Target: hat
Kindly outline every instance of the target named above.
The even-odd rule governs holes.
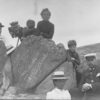
[[[3,26],[1,22],[0,24],[0,27],[4,27],[4,24]]]
[[[62,71],[58,71],[54,72],[54,73],[52,77],[53,81],[55,78],[56,80],[59,79],[67,79],[69,78],[64,76],[64,72]]]
[[[96,53],[91,53],[84,55],[85,59],[89,61],[91,61],[95,59],[96,57]]]
[[[11,26],[15,26],[18,25],[18,21],[15,21],[10,23]]]

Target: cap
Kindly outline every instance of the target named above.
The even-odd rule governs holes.
[[[56,80],[59,79],[67,79],[69,78],[64,76],[64,72],[62,71],[58,71],[54,72],[54,73],[52,77],[53,81],[55,78]]]
[[[96,58],[96,53],[90,53],[85,55],[84,54],[85,59],[89,61],[95,60],[93,59]]]
[[[3,26],[1,22],[0,24],[0,27],[4,27],[4,24]]]

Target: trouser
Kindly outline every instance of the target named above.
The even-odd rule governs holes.
[[[81,79],[82,74],[76,70],[76,80],[77,88],[79,86]]]

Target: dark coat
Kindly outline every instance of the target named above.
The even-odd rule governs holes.
[[[93,67],[89,67],[84,73],[83,71],[82,78],[80,86],[80,91],[82,88],[83,84],[88,83],[90,83],[92,85],[92,89],[87,90],[85,93],[85,98],[84,96],[85,99],[83,100],[100,100],[100,77],[96,77],[97,74],[100,73],[100,67],[96,65],[91,64],[88,66],[92,66]]]
[[[54,24],[50,23],[52,22],[47,21],[43,21],[45,20],[38,22],[37,29],[40,34],[41,35],[45,38],[50,39],[52,39],[54,34]]]
[[[74,67],[78,66],[79,64],[80,66],[80,59],[78,53],[74,51],[73,53],[69,48],[66,52],[67,56],[67,61],[74,63],[73,64]],[[75,59],[74,61],[71,60],[71,56],[72,58],[76,58]]]
[[[74,70],[75,68],[76,73],[76,77],[77,87],[80,83],[81,77],[81,74],[78,70],[78,68],[80,64],[80,59],[79,55],[76,51],[72,52],[69,48],[66,52],[67,56],[67,60],[68,62],[72,62],[73,66]],[[71,58],[74,58],[76,60],[71,60]]]

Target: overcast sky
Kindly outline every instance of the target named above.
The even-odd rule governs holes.
[[[100,42],[100,0],[37,0],[37,7],[36,5],[35,0],[0,0],[0,20],[5,26],[5,28],[3,28],[3,35],[6,36],[7,40],[10,41],[9,43],[15,44],[14,40],[11,39],[9,34],[8,29],[9,24],[11,21],[15,21],[17,20],[21,26],[25,26],[26,20],[30,19],[34,19],[36,22],[37,23],[40,19],[41,21],[40,14],[41,10],[46,7],[49,8],[52,14],[51,18],[51,22],[55,24],[55,32],[53,40],[57,41],[55,42],[57,43],[61,42],[64,43],[65,46],[67,46],[67,41],[71,39],[75,39],[78,43],[78,46],[81,46],[96,43]],[[35,8],[36,7],[38,8]]]

